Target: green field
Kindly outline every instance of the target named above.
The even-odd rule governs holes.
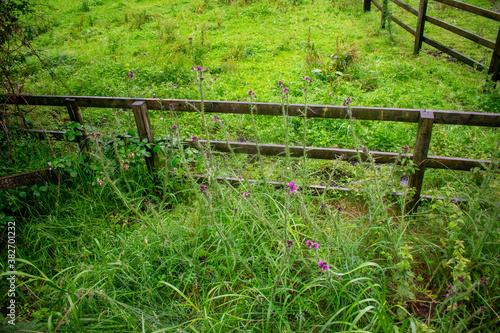
[[[61,176],[49,182],[0,192],[0,224],[2,243],[7,244],[9,227],[15,221],[16,268],[9,267],[7,248],[2,247],[0,260],[2,328],[11,332],[7,307],[12,298],[5,276],[16,276],[16,330],[52,332],[467,332],[496,332],[499,323],[500,181],[498,170],[500,135],[497,128],[434,125],[429,154],[496,161],[489,169],[469,171],[427,170],[422,193],[468,200],[460,205],[450,199],[426,201],[414,215],[404,214],[404,204],[412,192],[400,184],[401,176],[411,174],[411,165],[378,166],[374,162],[318,161],[284,156],[271,157],[216,153],[205,147],[187,148],[181,142],[193,136],[205,139],[374,150],[401,153],[404,146],[414,147],[416,124],[340,119],[311,119],[242,115],[208,115],[203,112],[149,111],[160,153],[160,170],[152,176],[143,161],[149,147],[138,139],[131,110],[82,108],[86,132],[102,134],[88,137],[88,155],[80,154],[71,134],[63,142],[33,139],[19,130],[24,120],[28,128],[76,131],[63,107],[4,107],[0,117],[0,177],[50,167],[60,170]],[[193,100],[209,100],[288,103],[342,105],[345,98],[353,98],[350,105],[500,113],[500,90],[484,72],[473,69],[425,45],[418,56],[413,55],[413,36],[392,23],[382,30],[379,10],[364,13],[362,1],[212,1],[177,1],[43,0],[29,16],[32,53],[0,58],[12,71],[2,71],[3,93],[9,93],[5,82],[14,82],[27,94],[99,96]],[[495,41],[499,23],[431,1],[427,13]],[[491,51],[427,24],[426,35],[486,64],[491,60]],[[316,194],[306,190],[304,183],[350,187],[353,191]],[[391,3],[390,12],[415,27],[417,19]],[[242,177],[241,185],[214,181],[217,176]],[[282,188],[246,181],[250,179],[285,182]],[[196,67],[209,68],[201,85]],[[492,9],[488,1],[468,0],[471,4]],[[208,176],[203,182],[196,181],[195,174]],[[401,197],[391,195],[392,190],[404,193]],[[418,9],[418,0],[407,1]]]

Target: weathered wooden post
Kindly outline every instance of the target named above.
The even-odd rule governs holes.
[[[364,10],[365,12],[369,12],[371,9],[371,0],[364,0]]]
[[[428,151],[430,143],[434,119],[434,115],[432,111],[421,110],[418,125],[413,157],[413,163],[418,168],[413,175],[411,175],[409,182],[409,187],[415,190],[411,199],[406,203],[405,210],[406,213],[412,213],[416,208],[419,202],[421,191],[425,170],[425,161],[428,155]]]
[[[135,101],[132,105],[134,115],[140,139],[142,140],[146,138],[150,144],[154,144],[154,136],[152,126],[150,120],[148,111],[147,106],[145,101]],[[148,169],[151,172],[156,172],[159,165],[158,155],[152,149],[147,149],[151,156],[145,158]]]
[[[65,100],[67,107],[70,119],[73,122],[78,122],[81,126],[81,132],[84,133],[80,136],[76,136],[76,139],[79,145],[81,151],[85,152],[89,149],[88,148],[86,137],[86,133],[82,117],[75,99],[67,98]]]
[[[388,9],[388,1],[390,0],[383,0],[381,6],[382,4],[381,15],[381,28],[385,28],[386,24],[385,24],[387,19],[386,17]]]
[[[495,46],[490,64],[488,72],[488,74],[493,74],[492,79],[494,81],[498,81],[500,78],[500,73],[499,75],[500,67],[500,27],[498,31],[498,32]]]
[[[414,49],[414,53],[416,56],[419,52],[422,46],[423,37],[426,18],[426,13],[428,2],[428,0],[420,0],[419,8],[418,17],[415,35]]]

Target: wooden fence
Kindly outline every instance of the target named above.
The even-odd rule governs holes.
[[[395,4],[417,17],[417,26],[414,28],[383,10],[387,7],[389,0],[381,0],[383,4],[379,4],[376,0],[364,0],[364,11],[370,11],[372,2],[382,12],[382,27],[385,27],[385,23],[386,19],[390,19],[415,37],[414,46],[414,54],[418,54],[422,46],[422,43],[426,43],[431,46],[453,57],[466,64],[479,70],[488,69],[488,74],[492,74],[492,80],[497,82],[500,78],[499,72],[500,52],[500,26],[498,30],[496,41],[493,41],[446,22],[434,17],[427,15],[428,0],[420,0],[419,8],[417,9],[400,0],[390,0]],[[492,50],[492,55],[489,67],[476,60],[471,58],[424,35],[425,22],[433,24]],[[489,10],[462,2],[453,0],[434,0],[434,1],[448,5],[495,21],[500,22],[500,13]]]
[[[418,124],[413,154],[407,155],[419,169],[410,177],[409,184],[415,191],[414,195],[407,204],[407,211],[413,210],[421,197],[421,191],[425,170],[429,168],[467,171],[476,167],[484,169],[490,167],[491,161],[472,159],[437,156],[428,156],[429,145],[434,124],[443,124],[490,127],[500,127],[500,114],[435,110],[423,110],[392,108],[309,105],[306,113],[308,118],[324,118],[347,119],[351,116],[361,120],[409,122]],[[171,103],[176,112],[195,112],[193,105],[200,110],[201,101],[189,100],[116,98],[111,97],[54,96],[27,95],[23,96],[6,96],[6,104],[57,106],[67,108],[72,121],[83,123],[80,107],[133,109],[140,139],[146,139],[154,145],[154,134],[149,118],[148,110],[169,110]],[[396,163],[399,159],[399,153],[371,151],[365,152],[359,150],[313,147],[306,147],[306,157],[316,159],[336,159],[341,158],[347,160],[368,160],[368,153],[377,164]],[[206,113],[233,114],[250,114],[249,103],[243,102],[204,101],[204,109]],[[257,143],[251,143],[197,140],[202,144],[210,144],[215,151],[228,152],[232,149],[236,153],[257,154]],[[282,105],[278,103],[265,103],[255,102],[253,114],[259,115],[282,116]],[[48,178],[47,172],[43,172],[33,179],[24,174],[0,178],[0,191],[20,185],[14,178],[33,180]],[[287,147],[283,145],[258,143],[258,148],[262,155],[283,156]],[[288,108],[288,115],[294,117],[303,117],[305,106],[301,104],[290,104]],[[158,155],[151,150],[151,156],[145,159],[150,170],[154,171],[158,165]],[[44,139],[47,134],[62,138],[65,132],[33,130],[31,131]],[[300,157],[303,153],[303,146],[289,146],[290,155]],[[185,141],[195,148],[197,143],[192,140]],[[328,188],[313,187],[320,191]],[[344,190],[344,188],[330,188]]]

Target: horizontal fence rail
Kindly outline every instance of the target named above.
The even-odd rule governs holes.
[[[433,124],[467,125],[471,126],[500,127],[500,114],[435,110],[423,110],[392,108],[333,106],[327,105],[308,105],[298,104],[284,105],[280,103],[266,103],[258,102],[252,103],[252,112],[248,102],[205,101],[202,106],[206,113],[246,114],[286,116],[317,118],[336,119],[351,119],[377,121],[393,121],[418,123],[413,154],[402,155],[398,153],[317,147],[289,146],[275,144],[196,140],[185,140],[185,144],[200,148],[210,145],[215,151],[274,156],[284,156],[288,151],[292,157],[306,157],[314,159],[342,160],[353,162],[372,160],[377,164],[402,163],[407,159],[412,160],[417,169],[408,182],[409,186],[414,189],[414,193],[405,208],[405,212],[412,212],[422,198],[421,189],[426,168],[456,170],[470,170],[474,168],[486,169],[492,167],[492,162],[484,160],[436,156],[428,156]],[[154,136],[149,117],[149,110],[171,110],[186,112],[196,112],[201,109],[202,102],[197,100],[157,99],[105,97],[63,96],[29,95],[19,96],[0,96],[5,104],[56,106],[67,108],[71,120],[84,125],[83,118],[80,112],[80,107],[132,109],[140,138],[154,145]],[[159,162],[158,155],[152,148],[148,148],[150,155],[145,159],[149,171],[153,173],[158,170]],[[65,131],[26,130],[40,138],[46,138],[48,134],[59,139],[64,139]],[[85,153],[85,133],[77,138],[81,151]],[[5,177],[0,179],[0,184],[13,184]],[[44,179],[37,175],[34,180]],[[20,179],[27,176],[14,175]]]
[[[136,98],[99,97],[27,95],[8,99],[5,103],[10,104],[17,103],[21,105],[67,106],[66,98],[73,99],[79,107],[133,109],[132,104],[137,101],[145,101],[149,110],[169,110],[169,105],[173,104],[175,111],[186,112],[194,112],[193,106],[199,109],[201,108],[201,101],[195,100],[160,99]],[[351,106],[351,115],[358,120],[405,122],[418,123],[421,110],[400,108],[364,107]],[[490,113],[468,112],[437,110],[432,110],[434,114],[434,124],[442,124],[476,126],[493,127],[500,127],[500,114]],[[204,112],[211,113],[234,114],[250,114],[249,102],[218,101],[204,101]],[[342,106],[320,105],[308,105],[307,118],[349,119],[349,107]],[[259,115],[282,116],[282,105],[278,103],[253,102],[254,114]],[[301,104],[290,104],[288,108],[288,115],[294,117],[302,117],[305,106]]]

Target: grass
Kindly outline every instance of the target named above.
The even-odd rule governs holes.
[[[6,251],[1,252],[2,276],[16,274],[17,329],[50,332],[137,331],[150,332],[183,331],[206,332],[250,331],[255,332],[461,332],[469,331],[494,332],[498,323],[499,195],[498,169],[465,172],[427,171],[424,192],[468,199],[461,206],[447,199],[423,203],[415,215],[403,214],[404,198],[389,195],[394,190],[411,194],[399,185],[400,176],[409,172],[407,167],[374,165],[373,161],[355,165],[339,161],[305,161],[301,158],[250,156],[209,152],[203,147],[188,150],[179,143],[187,137],[323,146],[376,149],[399,152],[402,146],[413,144],[415,125],[347,120],[295,119],[277,117],[220,115],[216,123],[202,113],[178,114],[171,110],[150,112],[156,136],[162,137],[161,169],[153,179],[143,162],[146,148],[137,138],[119,139],[113,133],[135,132],[130,111],[85,108],[86,131],[102,133],[102,137],[90,139],[90,155],[82,160],[72,142],[46,143],[22,137],[12,140],[12,152],[0,162],[2,175],[47,167],[48,161],[64,173],[59,182],[0,192],[0,219],[5,239],[7,220],[16,220],[17,272],[8,273]],[[379,26],[379,12],[363,13],[360,4],[353,3],[258,1],[249,3],[204,1],[159,3],[144,0],[129,3],[105,1],[50,2],[54,12],[45,14],[50,27],[38,37],[38,47],[44,49],[47,65],[62,79],[69,90],[59,85],[37,62],[30,60],[26,89],[33,93],[150,97],[201,98],[194,64],[210,68],[201,87],[205,99],[234,100],[248,98],[248,89],[256,91],[256,101],[304,103],[304,75],[312,77],[307,96],[307,104],[338,104],[351,95],[354,105],[498,112],[498,88],[484,91],[485,75],[429,54],[412,57],[411,37],[395,28],[392,39]],[[498,134],[496,129],[435,125],[430,154],[499,160]],[[25,116],[32,123],[56,130],[69,121],[61,109],[38,108]],[[343,185],[356,189],[350,193],[332,192],[314,195],[303,188],[302,183]],[[247,178],[284,181],[283,187],[247,182]],[[214,181],[216,176],[243,177],[241,184]],[[338,70],[328,73],[317,61],[327,61]],[[2,284],[2,310],[8,301],[6,284]],[[290,89],[284,96],[279,79]],[[333,51],[346,61],[332,60]],[[200,184],[195,173],[207,176]],[[125,78],[131,69],[135,78]],[[3,328],[10,329],[4,317]]]

